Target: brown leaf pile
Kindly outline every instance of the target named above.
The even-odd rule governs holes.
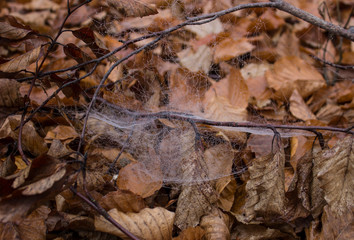
[[[250,8],[228,14],[209,22],[189,25],[165,35],[154,45],[143,47],[158,37],[161,32],[196,16],[226,9],[236,5],[261,1],[205,0],[172,1],[168,0],[118,0],[68,1],[71,10],[76,9],[67,19],[67,0],[14,0],[0,2],[0,239],[129,239],[124,233],[90,207],[97,204],[127,230],[141,239],[354,239],[354,140],[352,134],[324,131],[317,135],[312,132],[283,130],[279,136],[260,128],[242,129],[194,123],[192,119],[205,119],[217,122],[248,122],[275,125],[321,126],[350,129],[354,124],[354,70],[354,43],[332,35],[287,13],[268,8]],[[312,14],[341,26],[354,26],[353,3],[348,0],[330,0],[325,2],[296,0],[288,2]],[[99,86],[97,108],[111,104],[123,112],[110,119],[88,117],[85,137],[81,140],[86,110]],[[133,126],[139,119],[126,117],[133,113],[150,113],[158,115],[136,132],[114,124],[114,118],[128,119]],[[88,193],[94,200],[90,206],[76,195],[75,191],[84,195]],[[337,68],[316,60],[313,56],[345,67]],[[170,119],[161,113],[182,114],[180,119]],[[128,58],[110,71],[113,65],[124,58]],[[28,166],[23,156],[30,161]]]

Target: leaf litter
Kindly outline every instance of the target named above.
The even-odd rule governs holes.
[[[79,8],[77,13],[70,17],[64,27],[68,30],[58,41],[63,41],[46,56],[48,41],[39,37],[37,33],[55,36],[67,10],[66,1],[29,1],[24,5],[20,0],[3,4],[0,15],[4,27],[0,31],[0,49],[0,84],[1,88],[0,149],[1,158],[0,233],[2,238],[45,239],[55,237],[62,239],[108,239],[129,238],[68,190],[73,185],[79,193],[85,194],[85,188],[112,218],[133,234],[143,239],[298,239],[303,235],[308,239],[350,239],[353,235],[353,192],[353,135],[328,131],[310,131],[264,127],[281,125],[349,128],[353,126],[353,71],[338,72],[312,59],[308,54],[336,61],[343,53],[345,64],[353,50],[353,44],[346,40],[338,48],[329,42],[327,51],[326,36],[322,31],[279,11],[271,9],[244,9],[200,25],[191,25],[169,34],[159,43],[132,56],[116,68],[106,81],[94,109],[90,112],[83,146],[80,150],[85,156],[76,156],[83,124],[84,113],[97,86],[112,63],[127,56],[151,40],[135,42],[105,60],[51,75],[41,76],[35,86],[30,86],[31,81],[14,81],[24,77],[31,77],[39,65],[46,71],[72,66],[101,57],[132,39],[173,27],[191,17],[209,13],[239,4],[234,1],[160,1],[156,0],[130,1],[111,0],[102,2],[94,1]],[[16,149],[22,109],[13,114],[10,109],[21,107],[27,102],[28,113],[38,112],[23,126],[21,144],[31,164],[27,167]],[[329,13],[334,18],[339,11],[346,17],[350,17],[350,2],[340,1],[342,5],[330,3]],[[202,124],[207,121],[264,125],[252,128]],[[295,5],[319,16],[316,3],[293,1]],[[83,76],[81,81],[63,88],[61,87]],[[22,10],[28,14],[18,16]]]

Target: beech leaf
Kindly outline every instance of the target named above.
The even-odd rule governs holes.
[[[246,198],[241,207],[236,205],[231,210],[235,215],[238,220],[244,223],[258,223],[260,218],[264,222],[270,221],[275,222],[276,218],[284,215],[285,205],[284,172],[285,156],[283,149],[277,149],[275,152],[252,160],[252,164],[249,168],[250,178],[247,182],[245,190],[246,192]]]
[[[157,14],[158,12],[156,8],[154,6],[146,4],[140,1],[136,0],[107,0],[107,2],[108,6],[112,8],[120,14],[124,16],[125,17],[142,17]]]
[[[121,212],[116,209],[113,209],[108,212],[109,215],[121,225],[130,232],[139,238],[147,240],[163,240],[172,238],[172,233],[174,216],[175,214],[163,208],[158,207],[153,209],[147,208],[143,209],[138,213],[125,213]],[[131,239],[128,237],[106,220],[103,216],[95,216],[95,230],[109,233],[117,236],[123,239]]]
[[[354,142],[352,137],[348,135],[348,137],[338,142],[336,146],[317,155],[315,162],[319,165],[319,170],[317,177],[319,178],[321,187],[324,191],[324,198],[330,207],[331,211],[338,213],[339,215],[343,214],[354,207],[354,191],[353,187],[354,183]]]
[[[0,71],[8,73],[20,72],[18,71],[24,70],[30,65],[36,61],[37,61],[40,55],[42,48],[41,46],[40,46],[17,57],[16,57],[9,61],[0,65]]]

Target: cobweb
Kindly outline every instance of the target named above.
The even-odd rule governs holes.
[[[247,82],[248,77],[260,77],[279,56],[274,48],[280,40],[280,36],[285,30],[273,28],[271,35],[264,29],[269,29],[269,23],[258,18],[261,14],[254,10],[246,9],[215,20],[207,24],[188,26],[170,34],[153,46],[139,53],[117,67],[106,84],[112,84],[103,90],[103,99],[118,106],[116,109],[102,101],[97,101],[96,107],[90,112],[87,129],[87,141],[91,143],[93,136],[98,144],[121,149],[132,156],[135,161],[143,163],[145,167],[140,170],[157,180],[162,178],[164,183],[191,184],[218,179],[243,173],[249,163],[245,162],[236,154],[246,148],[248,137],[253,134],[257,135],[274,136],[274,132],[270,129],[252,128],[216,127],[194,124],[190,121],[164,118],[155,113],[173,113],[189,119],[201,119],[205,120],[268,123],[267,118],[255,116],[249,117],[251,109],[247,109],[247,103],[238,105],[237,101],[243,97],[242,93],[228,91],[227,87],[223,88],[228,79],[235,69],[239,70],[238,77]],[[160,1],[159,14],[141,18],[132,18],[110,14],[104,21],[93,18],[92,23],[100,35],[120,39],[122,42],[171,27],[191,17],[224,9],[232,6],[224,6],[216,1],[211,1],[205,6],[205,1],[196,1]],[[255,105],[268,104],[275,115],[284,110],[288,103],[286,99],[282,106],[265,98],[264,101],[256,101]],[[293,131],[278,130],[282,138],[297,136],[314,136],[314,134],[303,131]],[[152,40],[146,39],[116,54],[119,59]],[[225,43],[225,48],[244,44],[244,49],[232,50],[237,53],[234,57],[229,57],[220,48],[220,43]],[[251,22],[245,28],[243,18]],[[235,6],[241,1],[230,1]],[[292,51],[288,49],[284,55]],[[123,108],[128,111],[118,110]]]

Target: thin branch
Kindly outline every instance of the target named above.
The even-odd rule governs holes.
[[[139,239],[127,230],[114,219],[99,205],[95,204],[94,202],[90,200],[85,196],[79,192],[73,187],[70,187],[70,190],[76,195],[84,201],[101,215],[113,225],[125,234],[125,235],[134,240],[139,240]]]
[[[316,56],[312,55],[309,55],[316,60],[321,62],[325,64],[339,69],[348,70],[354,70],[354,66],[352,65],[348,65],[348,66],[337,64],[321,59]]]
[[[353,130],[352,132],[353,127],[345,128],[328,127],[322,126],[309,126],[287,125],[262,124],[247,122],[229,122],[215,121],[202,118],[189,114],[180,113],[176,112],[172,112],[166,111],[154,113],[143,113],[126,109],[110,103],[105,100],[101,98],[96,98],[101,102],[112,108],[134,117],[137,118],[149,118],[156,119],[160,118],[165,119],[172,119],[196,123],[201,124],[224,127],[245,128],[253,128],[268,129],[272,130],[275,134],[277,133],[276,129],[280,129],[301,130],[313,132],[314,131],[327,131],[340,132],[350,134],[354,134]]]

